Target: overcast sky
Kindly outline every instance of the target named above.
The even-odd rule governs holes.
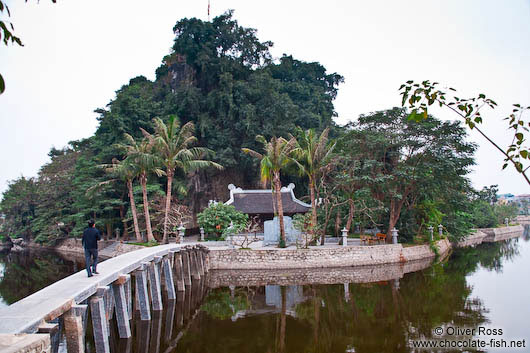
[[[330,71],[345,76],[345,83],[340,86],[335,105],[340,125],[355,119],[361,114],[400,105],[399,86],[405,81],[430,79],[458,89],[461,97],[485,93],[500,104],[494,112],[484,111],[484,131],[503,146],[510,143],[511,137],[502,118],[510,112],[512,103],[530,104],[530,0],[371,1],[247,1],[211,0],[211,17],[218,15],[229,9],[235,9],[235,17],[242,26],[257,28],[260,40],[274,41],[273,56],[280,57],[284,52],[304,61],[318,61]],[[115,91],[135,76],[144,75],[151,80],[164,55],[168,54],[173,40],[172,26],[183,17],[196,17],[206,20],[208,0],[171,1],[101,0],[39,1],[7,0],[16,32],[26,46],[0,46],[0,71],[6,81],[6,91],[0,98],[0,193],[6,189],[8,181],[21,176],[35,176],[41,166],[49,160],[47,154],[52,146],[61,148],[70,141],[91,136],[97,127],[95,109],[107,105],[115,96]],[[530,186],[512,169],[501,171],[503,156],[473,131],[469,138],[481,145],[476,155],[477,165],[470,176],[476,188],[498,183],[501,193],[530,193]],[[433,111],[441,119],[457,119],[449,111]]]

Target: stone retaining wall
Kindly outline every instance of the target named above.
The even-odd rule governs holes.
[[[416,246],[404,248],[401,244],[390,244],[386,245],[335,247],[311,247],[307,249],[261,249],[251,250],[229,249],[211,249],[209,256],[210,269],[228,270],[251,269],[282,269],[325,268],[402,263],[415,260],[432,258],[436,256],[428,246]],[[448,240],[442,240],[437,243],[441,253],[445,253],[451,248]]]
[[[211,272],[208,284],[211,288],[224,287],[231,285],[240,286],[286,285],[328,284],[351,283],[362,283],[388,281],[396,279],[402,278],[404,274],[417,271],[428,267],[432,264],[433,256],[431,258],[403,263],[398,263],[374,266],[343,267],[325,268],[319,268],[310,270],[304,269],[260,270],[256,269],[238,270],[216,270]]]
[[[486,242],[493,242],[500,241],[520,236],[524,231],[524,227],[521,225],[514,226],[495,228],[488,228],[480,229],[486,236],[483,241]]]
[[[464,239],[460,241],[456,244],[457,247],[461,247],[474,246],[482,243],[487,235],[487,234],[481,231],[482,230],[478,230],[473,233],[469,235]]]

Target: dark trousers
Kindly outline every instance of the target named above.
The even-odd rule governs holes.
[[[91,269],[94,272],[96,272],[97,261],[98,257],[98,249],[90,249],[84,248],[85,255],[86,269],[89,277],[90,276],[92,275]]]

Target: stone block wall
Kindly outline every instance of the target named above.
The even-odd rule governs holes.
[[[276,269],[268,270],[259,269],[235,270],[216,270],[211,272],[208,284],[211,288],[224,287],[231,285],[240,286],[286,285],[329,284],[352,283],[362,283],[386,281],[402,278],[405,273],[417,271],[429,267],[434,259],[432,258],[404,263],[398,263],[372,266],[317,268],[309,270],[305,269],[284,269],[280,270]]]
[[[272,249],[268,250],[211,249],[209,256],[210,269],[228,270],[249,269],[278,269],[327,268],[402,263],[416,260],[433,258],[435,255],[427,245],[403,248],[402,244],[385,244],[387,245],[335,247],[311,247],[307,249]],[[437,243],[441,253],[446,253],[450,247],[448,240],[442,240]]]
[[[469,234],[466,238],[460,241],[456,244],[457,247],[461,247],[474,246],[482,243],[487,235],[487,234],[480,230],[478,230],[473,233]]]
[[[521,225],[517,225],[515,226],[504,227],[496,228],[488,228],[480,229],[486,236],[483,241],[486,242],[493,242],[500,241],[512,238],[519,237],[524,231],[524,227]]]

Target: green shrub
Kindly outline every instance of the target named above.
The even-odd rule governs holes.
[[[205,233],[211,234],[215,234],[217,239],[224,238],[227,234],[227,230],[232,221],[233,225],[232,232],[237,233],[246,227],[248,220],[248,215],[245,214],[238,211],[231,205],[226,205],[219,203],[210,206],[197,215],[199,226],[204,228]]]

